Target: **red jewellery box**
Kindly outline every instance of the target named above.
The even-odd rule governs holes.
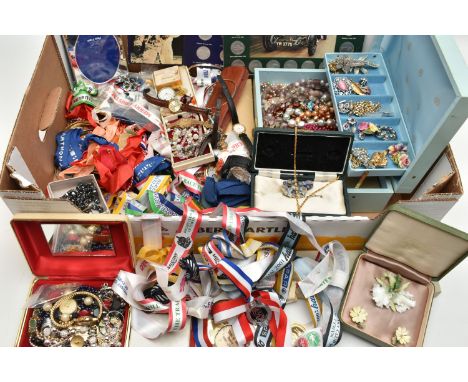
[[[79,285],[96,289],[104,295],[105,286],[111,287],[119,270],[134,271],[134,247],[131,227],[125,216],[98,214],[58,214],[42,213],[36,214],[26,213],[14,215],[11,224],[30,268],[35,278],[31,284],[30,297],[42,286],[46,286],[73,283],[75,288]],[[116,311],[120,318],[118,338],[113,336],[116,346],[128,346],[130,329],[130,311],[128,305],[124,307],[117,301],[118,310]],[[30,340],[31,333],[37,333],[31,329],[30,321],[35,309],[26,307],[22,322],[16,341],[16,346],[25,347],[33,346]],[[100,301],[102,314],[98,314],[99,317],[110,317],[108,312],[113,309],[116,298],[106,301],[104,297],[88,303],[98,306]],[[82,337],[78,337],[78,344],[70,342],[61,346],[83,346]],[[53,294],[46,297],[51,299],[51,306],[61,299],[54,298]],[[112,300],[112,308],[105,304]],[[107,297],[113,293],[107,288]],[[101,330],[100,326],[96,323],[96,330]],[[68,317],[74,317],[78,313],[74,313]],[[44,317],[48,318],[43,308]],[[83,322],[82,326],[89,326]],[[55,310],[60,314],[59,308]],[[77,315],[82,316],[82,311]]]

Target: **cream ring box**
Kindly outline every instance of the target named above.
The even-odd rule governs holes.
[[[346,182],[346,170],[353,139],[352,133],[334,132],[314,132],[299,130],[297,139],[296,170],[298,180],[313,180],[313,187],[307,192],[307,196],[316,193],[306,201],[301,210],[303,215],[336,216],[342,216],[350,214]],[[297,212],[296,199],[283,195],[282,190],[283,182],[288,179],[294,179],[294,129],[285,129],[257,128],[254,132],[254,141],[251,195],[251,205],[265,211]],[[305,200],[300,198],[300,204]]]
[[[345,329],[379,346],[392,346],[391,340],[397,328],[402,327],[407,329],[411,338],[408,346],[423,346],[424,339],[435,290],[433,281],[438,281],[463,260],[468,254],[468,234],[398,205],[393,205],[385,213],[365,244],[364,250],[357,259],[342,301],[340,312],[340,319]],[[377,307],[372,299],[371,290],[375,282],[375,277],[381,277],[386,270],[403,277],[403,282],[410,282],[406,290],[414,296],[416,303],[414,307],[402,313],[394,312],[390,309]],[[351,319],[349,312],[355,305],[364,308],[368,314],[364,327],[358,327]]]

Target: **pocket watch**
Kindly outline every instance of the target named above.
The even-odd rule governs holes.
[[[176,95],[176,94],[175,90],[170,87],[163,87],[165,88],[161,88],[158,93],[158,98],[165,101],[169,101],[173,99]]]

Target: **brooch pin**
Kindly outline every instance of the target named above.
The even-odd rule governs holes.
[[[382,106],[380,102],[364,101],[349,101],[343,100],[338,103],[338,107],[339,113],[344,114],[352,115],[360,117],[378,112]]]
[[[403,282],[403,279],[400,275],[387,271],[380,277],[376,277],[375,280],[376,280],[371,291],[373,300],[377,307],[391,309],[392,311],[402,313],[416,306],[416,302],[413,295],[408,291],[406,290],[410,284],[410,282]]]
[[[367,149],[363,148],[353,148],[352,151],[350,159],[351,161],[351,167],[353,168],[357,168],[361,166],[367,168],[369,167],[369,163],[370,159]]]
[[[391,159],[395,164],[396,165],[401,168],[407,168],[410,164],[411,163],[409,157],[407,153],[407,146],[401,143],[399,143],[394,145],[390,145],[388,148],[388,152],[391,158]]]
[[[387,166],[388,161],[386,156],[388,151],[384,150],[382,151],[378,151],[373,153],[370,160],[369,161],[369,167],[372,168],[383,168]]]
[[[411,341],[411,337],[408,331],[405,327],[398,327],[395,332],[394,336],[392,337],[391,341],[393,345],[407,345]]]
[[[365,324],[365,322],[367,319],[368,314],[366,310],[360,306],[355,306],[350,310],[349,314],[353,322],[356,323],[359,328],[364,328]]]
[[[370,95],[371,91],[368,85],[368,82],[366,78],[360,78],[359,82],[355,82],[348,78],[344,77],[338,77],[334,79],[333,84],[333,89],[336,95],[353,95],[351,94],[360,95]]]
[[[351,73],[358,74],[360,73],[367,74],[369,68],[374,69],[379,67],[379,64],[376,63],[367,59],[367,56],[363,56],[356,58],[350,56],[344,55],[339,55],[334,59],[330,61],[328,65],[331,72],[336,73]]]
[[[391,127],[387,126],[379,126],[371,122],[360,122],[358,126],[358,136],[360,140],[364,140],[366,136],[374,136],[379,139],[384,140],[397,140],[397,134],[395,130]]]
[[[281,190],[284,196],[291,198],[295,198],[297,197],[302,198],[306,197],[307,192],[313,188],[313,181],[309,180],[301,181],[297,181],[297,188],[298,194],[297,196],[294,180],[290,179],[284,181]],[[321,195],[317,195],[317,197],[322,197]]]

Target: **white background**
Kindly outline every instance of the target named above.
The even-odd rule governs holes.
[[[1,241],[0,264],[0,346],[10,346],[14,343],[23,312],[23,306],[33,277],[10,227],[11,213],[0,200],[0,237]],[[43,37],[2,37],[0,39],[0,133],[0,156],[3,157],[25,91],[28,85],[43,43]],[[434,300],[426,336],[425,346],[468,346],[468,331],[466,327],[468,320],[468,261],[467,259],[441,281],[442,294]],[[468,123],[465,123],[451,143],[459,169],[466,187],[468,188]],[[443,222],[468,232],[468,198],[466,194],[445,217]],[[366,346],[371,345],[346,332],[339,346]],[[151,343],[132,333],[132,345],[152,344],[157,345],[168,345],[168,341]],[[460,37],[456,39],[464,51],[466,62],[468,62],[468,37]]]

